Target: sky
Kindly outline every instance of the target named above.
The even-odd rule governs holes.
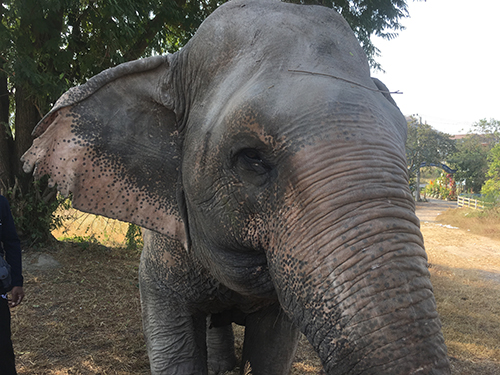
[[[439,131],[451,134],[463,134],[468,132],[472,124],[484,118],[500,120],[500,13],[500,0],[435,0],[419,1],[407,0],[410,17],[401,20],[406,29],[400,32],[398,37],[389,41],[378,38],[373,39],[374,43],[381,51],[382,56],[376,59],[386,72],[372,72],[373,76],[383,81],[391,91],[400,91],[404,93],[392,95],[404,115],[415,115]]]

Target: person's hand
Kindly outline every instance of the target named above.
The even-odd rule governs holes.
[[[11,308],[16,306],[20,304],[24,297],[24,292],[23,287],[18,286],[14,286],[12,290],[11,291],[11,300],[9,301],[9,305]]]

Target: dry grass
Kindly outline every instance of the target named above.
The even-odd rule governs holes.
[[[25,283],[26,297],[23,303],[13,311],[13,334],[19,374],[149,374],[148,364],[141,324],[137,273],[139,254],[121,249],[107,249],[100,245],[76,244],[67,243],[55,247],[47,252],[61,263],[61,267],[49,270],[35,270],[25,272]]]
[[[470,374],[471,367],[476,369],[475,374],[500,374],[500,286],[497,282],[484,280],[474,271],[454,268],[436,264],[431,271],[433,284],[439,311],[443,325],[443,331],[448,349],[452,362],[456,367],[456,374]],[[483,365],[493,366],[494,371],[490,372],[479,371]],[[458,367],[467,365],[466,369]]]
[[[102,245],[110,247],[119,247],[124,246],[126,233],[128,228],[128,224],[120,221],[106,218],[101,216],[97,216],[79,211],[75,209],[70,209],[64,210],[60,209],[56,214],[62,218],[64,222],[64,226],[53,231],[54,237],[61,240],[67,239],[83,241],[99,242]]]
[[[421,225],[431,266],[431,276],[439,311],[443,325],[443,331],[448,349],[454,374],[500,375],[500,240],[500,220],[497,215],[485,216],[468,209],[453,209],[440,214],[436,220],[453,228],[447,228],[435,223],[428,223]]]
[[[466,208],[461,208],[444,212],[439,216],[438,221],[444,223],[461,228],[472,233],[491,238],[500,240],[500,209],[491,209],[483,211]]]
[[[126,374],[149,374],[149,366],[142,332],[137,274],[139,254],[122,248],[106,248],[98,244],[76,243],[61,243],[49,251],[44,251],[58,260],[62,266],[51,270],[35,270],[25,272],[25,283],[26,297],[23,303],[13,311],[13,334],[19,374],[55,375]],[[302,338],[299,347],[299,352],[292,374],[317,374],[320,369],[319,360],[306,339]],[[240,357],[244,332],[243,327],[235,326],[237,353]],[[239,374],[239,368],[227,374]]]
[[[149,374],[148,360],[142,333],[137,275],[139,253],[117,247],[105,248],[94,239],[110,245],[122,244],[127,225],[119,222],[95,222],[93,217],[85,215],[77,218],[66,233],[58,232],[57,236],[74,237],[81,243],[58,243],[52,249],[42,249],[62,263],[58,269],[25,271],[26,300],[13,311],[13,336],[19,374],[51,375],[82,374]],[[483,375],[500,375],[500,242],[475,235],[471,232],[445,228],[434,223],[427,223],[422,226],[431,265],[431,274],[446,341],[452,361],[452,375],[478,374]],[[302,337],[292,374],[318,374],[320,370],[319,360],[307,341]],[[243,327],[235,327],[237,351],[240,355],[243,339]],[[86,227],[89,223],[101,230],[96,233]],[[448,214],[442,214],[440,220],[446,220]],[[33,249],[25,255],[36,255]],[[91,243],[80,241],[91,238]],[[229,374],[238,374],[237,370]]]

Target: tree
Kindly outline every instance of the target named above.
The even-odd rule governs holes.
[[[484,119],[474,124],[474,129],[481,131],[483,136],[485,136],[488,141],[488,146],[489,150],[488,155],[488,170],[486,174],[486,179],[481,191],[482,194],[491,199],[498,199],[500,196],[500,121],[493,119],[488,120]]]
[[[500,140],[500,121],[492,118],[491,120],[482,119],[475,123],[473,125],[471,129],[470,134],[480,134],[490,143],[497,144]]]
[[[481,191],[482,194],[489,198],[496,199],[500,196],[500,142],[491,149],[488,156],[489,166],[488,171],[486,175],[488,179],[486,180],[484,185]]]
[[[436,130],[426,123],[423,124],[414,117],[407,118],[408,133],[406,144],[406,153],[408,169],[410,179],[414,178],[415,174],[419,171],[420,167],[424,162],[428,164],[432,163],[436,164],[440,164],[446,161],[449,155],[454,152],[455,148],[454,142],[450,139],[450,135]]]
[[[490,152],[500,140],[500,121],[493,119],[488,120],[483,119],[473,124],[472,128],[465,138],[456,140],[456,152],[450,156],[449,161],[453,168],[457,169],[455,176],[457,181],[464,182],[466,191],[476,193],[481,192],[482,187],[487,179],[488,167],[488,159],[491,158]]]
[[[60,95],[70,87],[82,83],[90,77],[109,67],[153,53],[173,52],[179,48],[192,36],[202,20],[222,2],[211,0],[200,1],[146,0],[96,0],[92,1],[70,0],[0,0],[1,23],[0,28],[0,192],[9,196],[15,216],[22,223],[18,227],[21,235],[29,233],[42,241],[50,232],[46,224],[51,220],[40,220],[41,216],[51,215],[54,207],[55,190],[47,188],[46,180],[34,185],[31,176],[23,173],[20,158],[32,143],[31,133],[36,124]]]
[[[456,141],[456,152],[451,155],[448,160],[452,168],[456,169],[455,180],[464,184],[464,189],[468,192],[479,193],[486,178],[486,174],[488,169],[488,163],[487,159],[488,155],[489,147],[484,144],[482,137],[474,134],[470,134],[466,137]]]
[[[111,66],[154,53],[162,54],[176,51],[188,41],[201,22],[225,0],[46,0],[0,0],[0,192],[8,194],[16,217],[31,217],[34,221],[18,228],[20,232],[33,232],[40,222],[39,217],[51,214],[54,206],[48,204],[54,201],[55,191],[47,188],[46,182],[34,185],[31,176],[23,173],[20,157],[31,145],[33,128],[59,96],[70,87],[84,82],[90,77]],[[408,15],[405,0],[307,0],[298,2],[323,4],[337,9],[348,21],[358,37],[373,65],[377,51],[370,41],[372,34],[392,39],[403,28],[399,21]],[[39,232],[49,232],[48,228],[42,227]]]

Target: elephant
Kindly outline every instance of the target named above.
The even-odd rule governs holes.
[[[272,0],[233,0],[219,7],[179,52],[124,63],[104,71],[63,94],[35,129],[33,146],[23,155],[24,169],[39,178],[49,174],[50,181],[64,195],[72,194],[74,208],[134,223],[145,229],[139,272],[143,327],[152,374],[218,374],[236,367],[232,322],[246,327],[240,368],[255,375],[290,373],[300,332],[305,335],[317,353],[326,374],[449,374],[449,362],[430,278],[422,234],[409,187],[405,155],[406,121],[383,82],[372,78],[366,56],[346,21],[335,11],[325,7],[293,4]]]

